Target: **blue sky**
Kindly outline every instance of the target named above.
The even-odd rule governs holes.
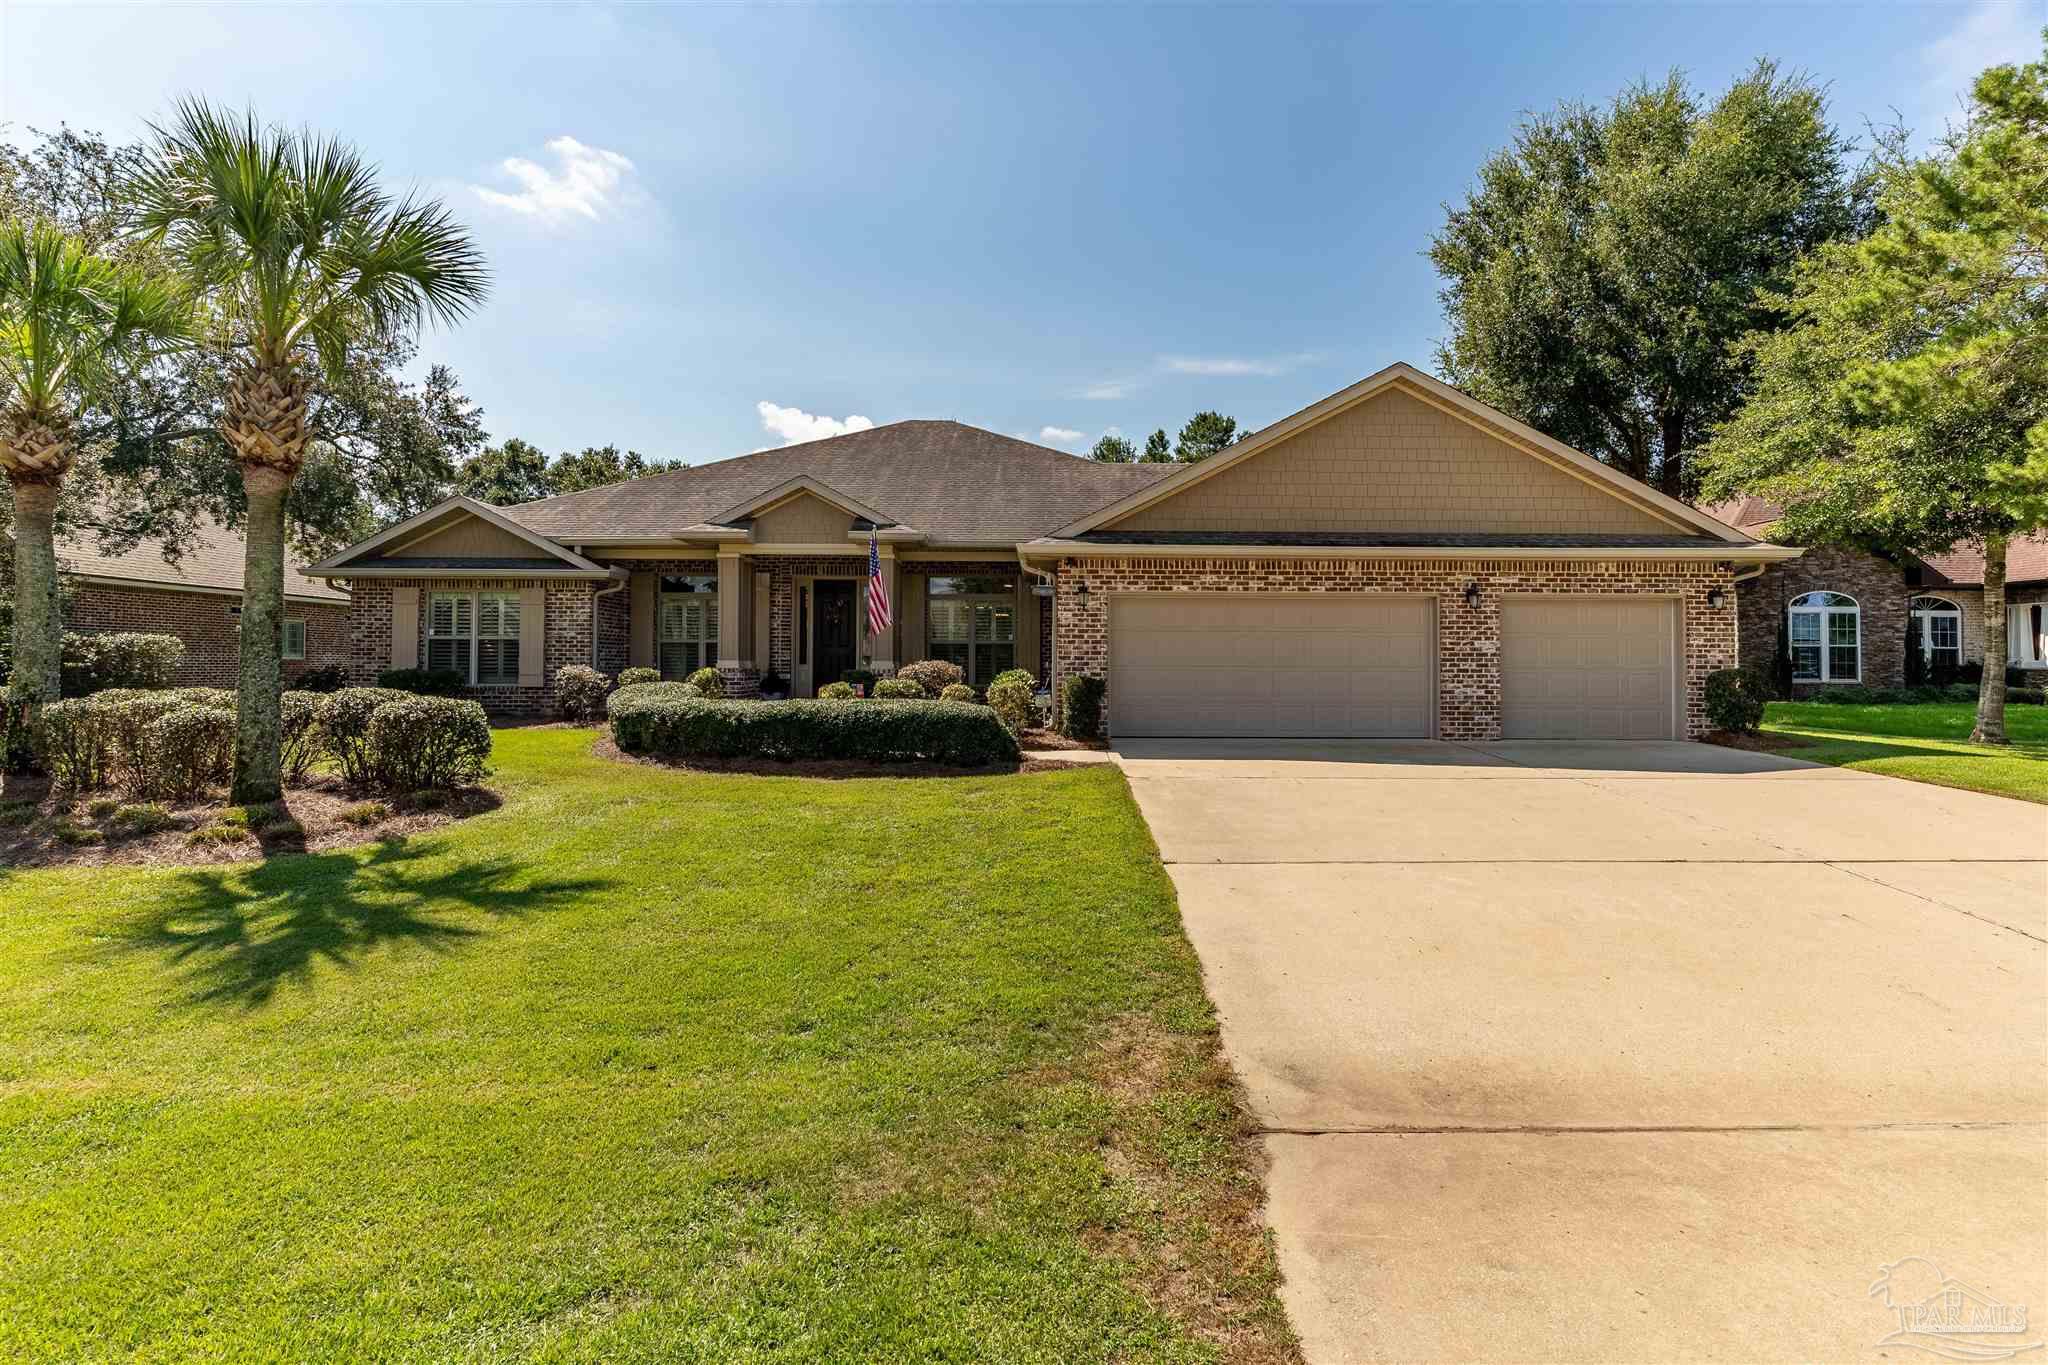
[[[13,137],[64,122],[128,139],[187,90],[346,135],[379,162],[392,182],[444,197],[480,238],[496,274],[492,302],[458,332],[428,334],[426,354],[454,365],[496,437],[519,434],[552,450],[610,442],[696,463],[835,429],[852,418],[950,417],[1080,451],[1110,427],[1135,438],[1211,406],[1258,427],[1399,358],[1427,367],[1442,326],[1425,243],[1486,153],[1508,140],[1519,115],[1570,98],[1604,99],[1630,80],[1678,65],[1710,92],[1763,55],[1828,82],[1837,122],[1860,133],[1867,120],[1936,127],[1981,65],[2037,54],[2048,0],[1980,0],[1930,5],[827,9],[249,6],[35,6],[0,0],[0,119]]]

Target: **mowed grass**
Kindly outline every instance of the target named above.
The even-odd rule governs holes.
[[[1167,879],[1117,770],[931,780],[820,780],[689,775],[595,758],[589,730],[520,730],[497,735],[502,809],[414,840],[222,868],[0,872],[0,1360],[1190,1360],[1291,1357],[1270,1251],[1255,1223],[1260,1173]]]
[[[1798,702],[1772,702],[1767,708],[1764,730],[1808,742],[1788,756],[2048,804],[2048,707],[2010,703],[2005,712],[2009,747],[1969,744],[1976,708],[1967,702],[1863,706]]]

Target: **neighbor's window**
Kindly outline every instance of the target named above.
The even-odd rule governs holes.
[[[961,667],[970,685],[985,688],[998,674],[1016,666],[1017,584],[1013,576],[934,576],[927,579],[927,656],[950,661]]]
[[[658,608],[658,664],[664,680],[682,680],[701,667],[716,667],[718,623],[716,576],[691,577],[663,576]]]
[[[1854,598],[1834,592],[1813,592],[1797,598],[1790,604],[1788,625],[1790,649],[1795,681],[1852,682],[1860,680],[1860,610]]]
[[[462,674],[469,684],[477,686],[515,685],[519,677],[520,598],[517,592],[482,592],[478,593],[434,593],[430,600],[428,619],[427,667],[452,669]]]
[[[303,660],[306,656],[305,620],[288,618],[283,622],[282,635],[282,658],[286,660]]]
[[[1913,598],[1910,604],[1912,641],[1930,667],[1959,667],[1961,663],[1961,612],[1955,603],[1938,597],[1921,596]]]
[[[2048,607],[2040,603],[2008,606],[2008,664],[2031,668],[2048,667]]]

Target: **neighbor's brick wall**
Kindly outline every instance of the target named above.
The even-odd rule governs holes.
[[[229,613],[241,600],[233,595],[79,584],[69,591],[64,628],[79,633],[140,632],[175,635],[186,647],[175,681],[180,686],[236,687],[239,675],[239,635],[237,618]],[[284,616],[306,622],[306,659],[283,661],[286,685],[307,670],[328,663],[346,663],[348,652],[348,608],[343,605],[304,605],[287,602]]]
[[[1705,676],[1735,659],[1736,627],[1734,607],[1709,608],[1706,593],[1729,584],[1730,572],[1715,563],[1519,561],[1402,562],[1361,560],[1092,558],[1061,561],[1057,576],[1057,690],[1069,674],[1108,675],[1110,601],[1115,594],[1134,592],[1244,593],[1268,592],[1425,594],[1438,599],[1438,737],[1449,740],[1497,740],[1502,728],[1500,621],[1503,595],[1579,595],[1654,594],[1679,598],[1686,738],[1703,734]],[[1462,594],[1475,581],[1483,594],[1477,608],[1466,607]],[[1076,588],[1085,579],[1091,590],[1084,604]]]
[[[508,686],[465,689],[462,695],[481,703],[493,716],[543,717],[553,714],[553,676],[562,666],[592,662],[591,594],[603,584],[575,581],[545,584],[544,678],[539,687]],[[394,586],[417,587],[421,593],[417,649],[421,667],[426,661],[427,596],[433,592],[519,591],[533,585],[532,580],[496,579],[408,580],[399,585],[392,580],[366,579],[355,583],[349,615],[349,675],[355,685],[374,686],[377,674],[392,666],[392,591]]]
[[[1768,567],[1762,575],[1738,584],[1741,662],[1770,671],[1787,603],[1811,591],[1832,591],[1856,598],[1861,609],[1862,653],[1862,685],[1892,688],[1903,685],[1908,603],[1919,591],[1906,586],[1900,565],[1862,550],[1823,546],[1810,548],[1800,558]],[[1807,692],[1822,686],[1851,684],[1796,683],[1795,692]],[[1978,654],[1981,658],[1981,603],[1978,626]]]

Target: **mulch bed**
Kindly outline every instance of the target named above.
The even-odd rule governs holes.
[[[1716,729],[1701,735],[1702,742],[1742,750],[1758,752],[1782,752],[1814,747],[1812,740],[1769,733],[1747,734]]]
[[[862,760],[822,760],[784,761],[765,759],[672,758],[631,753],[618,748],[608,731],[601,731],[592,748],[596,755],[609,760],[666,768],[674,771],[708,774],[825,778],[830,779],[873,778],[952,778],[1071,770],[1074,765],[1053,760],[1026,759],[1018,764],[965,768],[932,763],[881,763]]]
[[[1069,737],[1051,729],[1026,729],[1019,737],[1020,746],[1029,751],[1082,750],[1106,751],[1110,746],[1103,740],[1082,740]]]
[[[380,797],[350,790],[331,779],[289,790],[276,809],[256,808],[245,822],[237,822],[222,794],[203,801],[157,803],[164,813],[149,820],[161,828],[139,828],[131,813],[147,803],[102,792],[74,798],[51,795],[47,780],[10,777],[0,789],[0,866],[11,868],[110,865],[184,865],[244,862],[407,837],[497,808],[501,799],[485,788],[467,788],[448,793],[416,793],[409,797]]]

